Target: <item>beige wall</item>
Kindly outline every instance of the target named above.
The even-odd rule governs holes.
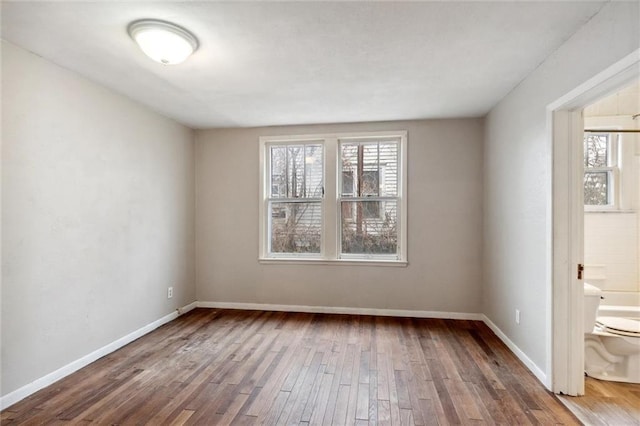
[[[473,313],[480,312],[482,223],[482,155],[483,119],[458,119],[423,121],[207,130],[196,132],[196,256],[197,296],[199,301],[280,304],[366,308],[379,308]],[[408,267],[285,265],[265,265],[258,262],[259,151],[257,139],[261,136],[383,130],[408,130]]]
[[[2,396],[7,394],[148,324],[195,300],[193,226],[194,209],[193,162],[193,131],[153,112],[127,99],[19,48],[3,42],[2,47],[2,362]],[[167,286],[175,286],[174,299],[167,300]]]

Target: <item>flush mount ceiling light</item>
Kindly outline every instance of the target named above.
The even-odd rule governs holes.
[[[172,23],[164,21],[149,19],[133,21],[128,27],[128,32],[131,37],[139,46],[144,53],[152,59],[158,62],[166,65],[171,64],[179,64],[188,58],[198,47],[198,41],[196,37],[187,30]]]

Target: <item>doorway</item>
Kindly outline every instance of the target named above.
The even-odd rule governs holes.
[[[551,387],[554,392],[573,396],[584,395],[584,313],[582,268],[584,264],[584,131],[583,108],[629,84],[640,76],[640,52],[636,51],[610,67],[548,106],[547,111],[550,128],[553,158],[552,163],[553,186],[551,193],[551,236],[552,246],[548,248],[550,259],[549,283],[551,299],[549,317],[551,342],[549,358],[551,362]]]

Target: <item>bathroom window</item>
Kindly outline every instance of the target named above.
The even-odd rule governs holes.
[[[618,200],[617,199],[619,169],[618,166],[618,135],[614,133],[585,133],[584,138],[584,203],[587,208],[591,210],[603,210],[616,208]]]

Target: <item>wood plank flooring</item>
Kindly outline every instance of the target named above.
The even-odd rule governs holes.
[[[560,396],[560,400],[585,424],[599,426],[640,425],[640,384],[621,383],[598,380],[590,377],[585,377],[585,396],[579,397]]]
[[[251,311],[196,309],[3,411],[0,418],[3,425],[81,423],[110,424],[224,425],[229,424],[363,425],[534,424],[579,424],[578,420],[548,391],[532,375],[482,322],[467,321]]]

